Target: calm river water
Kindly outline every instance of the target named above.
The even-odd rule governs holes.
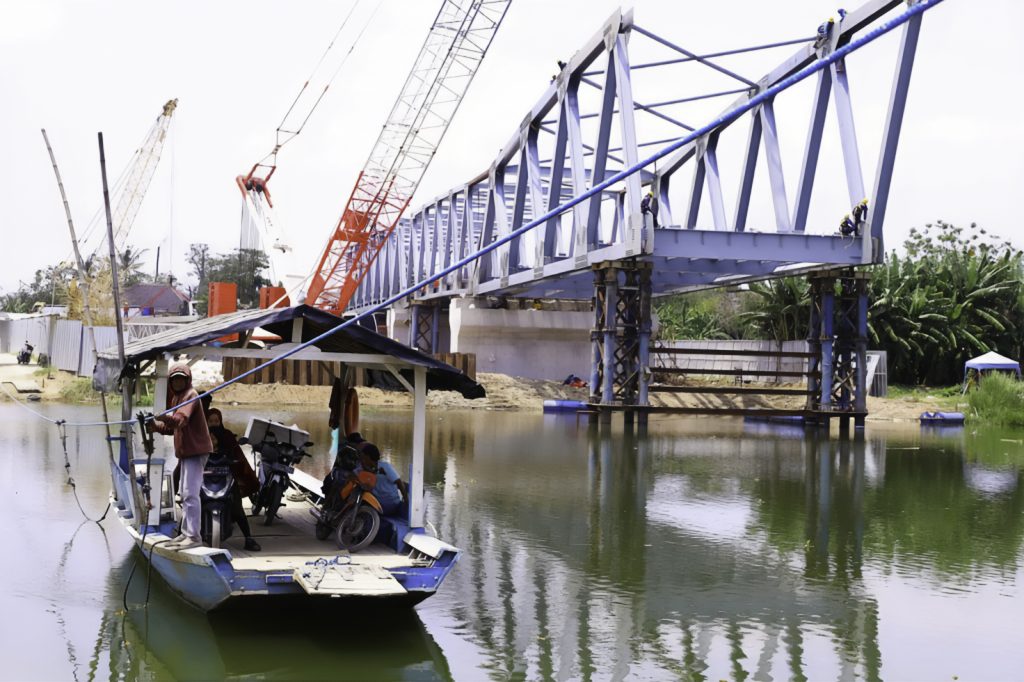
[[[137,556],[116,520],[85,524],[67,484],[57,431],[7,403],[0,406],[0,536],[6,561],[0,598],[0,679],[209,679],[246,677],[286,679],[798,679],[1021,679],[1024,675],[1024,480],[1024,433],[872,426],[861,441],[816,440],[801,431],[724,419],[658,419],[643,438],[615,431],[602,437],[568,419],[516,413],[428,412],[427,516],[442,536],[466,552],[440,593],[406,615],[382,619],[343,613],[238,614],[208,618],[180,602],[140,561],[123,608],[123,592]],[[95,429],[69,430],[69,459],[85,511],[98,517],[109,490],[105,448]],[[410,415],[401,411],[364,414],[363,430],[403,472],[409,463]],[[264,413],[309,427],[319,445],[326,442],[325,413]],[[71,420],[93,418],[97,410],[52,405],[41,409]],[[228,423],[240,428],[247,415],[229,410]],[[322,455],[305,468],[320,474],[328,464]]]

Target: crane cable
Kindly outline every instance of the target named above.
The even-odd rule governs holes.
[[[289,117],[321,67],[362,0],[357,0],[347,14],[343,21],[290,105],[275,131],[275,147],[259,163],[263,164],[270,159],[272,165],[276,164],[276,155],[282,147],[300,134],[316,109],[337,77],[379,10],[383,0],[379,0],[354,40],[350,45],[339,63],[325,84],[317,97],[296,129],[291,131],[285,127]]]

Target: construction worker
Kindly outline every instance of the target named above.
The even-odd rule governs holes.
[[[658,220],[658,202],[653,192],[649,190],[648,192],[641,201],[641,211],[644,216],[650,214],[653,221],[653,227],[659,227]]]

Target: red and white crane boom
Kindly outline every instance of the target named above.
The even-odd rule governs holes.
[[[375,144],[313,274],[305,299],[307,303],[340,315],[345,309],[408,205],[502,22],[511,0],[444,0],[411,71]]]

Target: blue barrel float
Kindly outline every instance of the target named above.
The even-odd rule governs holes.
[[[920,416],[920,423],[923,425],[963,425],[965,420],[965,415],[961,412],[939,412],[925,411]]]
[[[580,410],[585,410],[587,406],[586,402],[575,400],[544,400],[543,405],[543,412],[547,413],[554,412],[576,412]]]

